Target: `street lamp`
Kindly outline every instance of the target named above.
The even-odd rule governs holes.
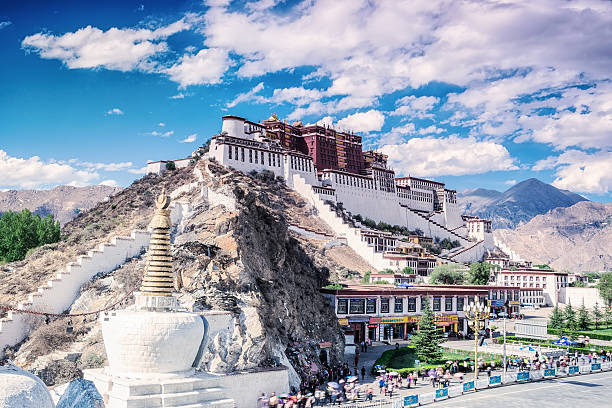
[[[465,317],[468,319],[468,323],[474,332],[475,336],[475,376],[474,374],[475,381],[478,377],[478,332],[484,328],[484,323],[487,317],[486,309],[485,305],[477,301],[476,303],[472,302],[468,305],[464,305],[463,312],[465,313]]]

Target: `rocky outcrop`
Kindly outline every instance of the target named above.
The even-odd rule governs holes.
[[[318,362],[317,345],[322,342],[331,342],[330,359],[341,359],[344,346],[344,339],[333,310],[318,290],[330,281],[330,274],[351,274],[331,259],[323,263],[325,248],[289,230],[289,219],[295,224],[307,224],[313,228],[324,230],[327,226],[312,215],[312,208],[280,180],[269,179],[265,174],[249,175],[227,170],[213,163],[202,161],[194,168],[182,170],[191,172],[192,177],[176,176],[148,178],[144,180],[152,191],[158,192],[166,184],[169,191],[181,191],[181,200],[189,201],[189,206],[173,233],[173,267],[183,284],[180,299],[184,306],[197,311],[222,310],[230,313],[226,326],[212,335],[201,361],[202,366],[216,372],[228,372],[281,365],[289,366],[291,383],[295,386]],[[41,374],[49,386],[76,377],[80,369],[103,366],[106,359],[97,322],[91,318],[76,318],[68,322],[65,318],[49,322],[40,321],[39,326],[20,347],[10,354],[21,365]],[[96,277],[82,288],[80,295],[71,308],[72,312],[98,310],[121,299],[139,284],[144,268],[141,258],[136,258],[116,270]],[[144,201],[135,195],[142,194],[142,181],[125,189],[109,202],[75,219],[68,227],[77,222],[98,225],[104,223],[104,215],[115,210],[117,196],[139,203]],[[44,254],[18,265],[21,269],[29,268],[31,262],[41,262]],[[150,211],[138,210],[139,223],[151,217]],[[81,243],[75,230],[65,238]],[[62,255],[63,243],[52,252]],[[134,301],[128,297],[122,307],[128,306]]]

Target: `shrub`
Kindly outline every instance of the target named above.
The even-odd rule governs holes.
[[[343,288],[343,285],[336,283],[332,283],[334,284],[329,284],[325,286],[323,286],[323,289],[334,290],[339,290]]]
[[[171,171],[176,170],[176,165],[174,161],[167,161],[165,165],[166,170],[167,170]]]
[[[33,214],[27,209],[20,212],[9,211],[0,215],[0,260],[6,262],[12,262],[24,259],[30,249],[43,245],[51,243],[57,242],[61,239],[59,222],[55,222],[52,215],[48,215],[44,218]]]

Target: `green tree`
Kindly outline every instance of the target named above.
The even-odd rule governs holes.
[[[599,307],[598,302],[596,302],[592,310],[592,315],[595,328],[597,331],[600,322],[603,320],[604,316],[601,309]]]
[[[60,237],[60,229],[59,222],[55,222],[51,214],[42,219],[39,215],[34,215],[28,210],[24,210],[20,212],[14,212],[10,211],[5,213],[0,216],[0,261],[5,262],[12,262],[24,259],[29,250],[38,246],[59,241]]]
[[[604,318],[606,326],[608,326],[612,325],[612,306],[609,304],[608,303],[605,307],[604,312]]]
[[[371,271],[366,271],[368,272],[365,272],[363,277],[362,279],[362,283],[370,283]]]
[[[576,313],[573,309],[570,302],[565,308],[564,311],[565,328],[569,330],[576,330],[577,328],[577,324]]]
[[[470,265],[469,276],[469,283],[475,285],[486,285],[490,282],[491,269],[491,265],[487,263],[475,262]]]
[[[554,329],[562,329],[564,326],[564,318],[563,313],[562,313],[557,305],[553,309],[550,317],[549,320],[548,326]]]
[[[443,339],[442,335],[436,325],[435,318],[430,306],[429,301],[425,301],[419,324],[419,329],[413,340],[417,354],[422,361],[433,362],[440,360],[442,357],[442,353],[440,345]]]
[[[599,290],[601,296],[605,301],[608,306],[612,301],[612,272],[605,272],[607,273],[602,273],[599,282],[597,286]]]
[[[590,317],[588,311],[585,306],[584,301],[578,310],[577,321],[577,325],[578,329],[583,330],[587,330],[589,329],[590,321]]]
[[[174,161],[167,161],[165,165],[166,170],[167,170],[171,171],[176,169],[176,165]]]
[[[465,280],[465,276],[463,272],[459,269],[458,265],[446,264],[436,266],[430,276],[429,280],[430,284],[449,285],[459,285],[463,284]]]
[[[568,286],[575,287],[586,287],[587,285],[583,282],[579,280],[577,280],[573,282]]]
[[[414,269],[412,267],[408,266],[405,266],[401,271],[402,275],[403,274],[411,275],[414,274]]]

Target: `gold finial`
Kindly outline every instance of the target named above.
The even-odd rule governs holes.
[[[147,263],[145,275],[142,282],[140,290],[141,293],[148,296],[171,296],[174,288],[174,275],[172,271],[172,261],[170,235],[171,224],[169,207],[170,201],[164,186],[161,193],[156,200],[156,210],[149,226],[153,229],[147,256]]]

